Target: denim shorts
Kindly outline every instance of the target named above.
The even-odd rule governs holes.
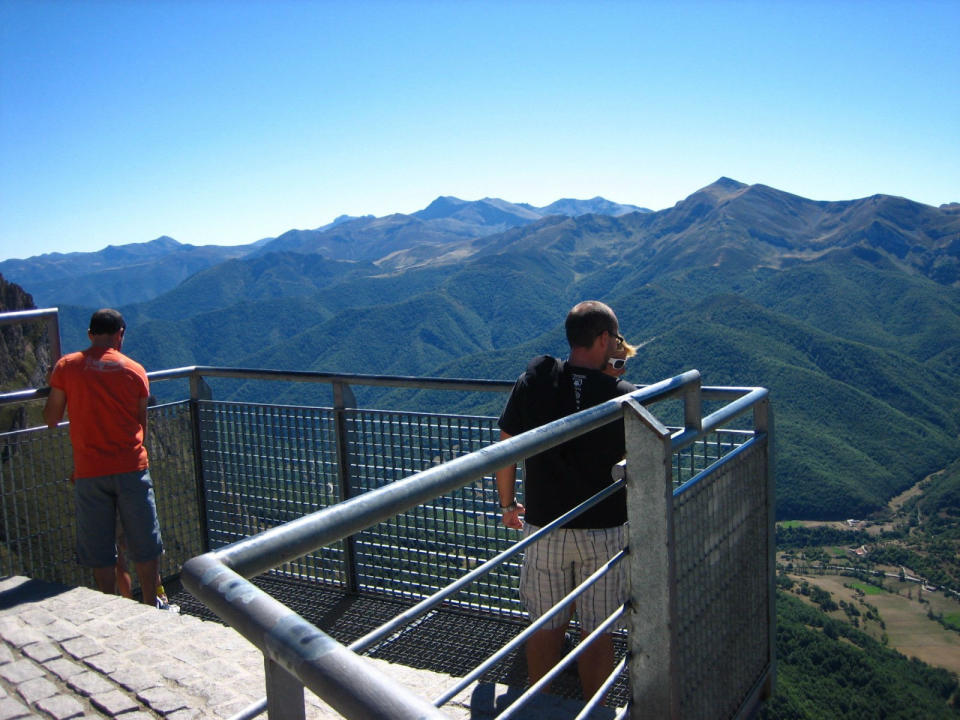
[[[114,565],[117,559],[116,536],[116,523],[118,516],[123,529],[127,547],[127,557],[135,563],[151,561],[162,554],[163,549],[151,477],[148,469],[126,473],[79,479],[74,483],[77,514],[77,553],[80,564],[93,568],[104,568]]]

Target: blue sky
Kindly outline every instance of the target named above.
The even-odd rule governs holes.
[[[662,210],[723,175],[821,200],[847,200],[883,192],[934,205],[960,200],[960,4],[957,0],[632,2],[322,2],[267,0],[141,2],[4,0],[0,5],[0,259],[52,252],[89,251],[166,236],[194,245],[247,243],[295,228],[317,228],[338,216],[417,211],[442,194],[472,200],[490,196],[542,206],[562,197],[595,197]]]

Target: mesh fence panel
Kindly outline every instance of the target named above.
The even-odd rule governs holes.
[[[673,454],[672,462],[674,486],[679,486],[687,482],[715,462],[730,453],[753,436],[753,432],[738,430],[719,430],[707,435]]]
[[[0,560],[3,575],[24,575],[35,578],[74,585],[90,585],[91,573],[78,566],[75,559],[75,518],[73,491],[69,478],[72,473],[72,453],[67,426],[51,429],[37,428],[0,434],[0,506],[3,540],[0,550]]]
[[[680,675],[682,718],[705,718],[732,717],[771,662],[769,643],[769,615],[768,560],[769,546],[767,485],[766,480],[767,444],[765,439],[756,442],[697,482],[679,489],[674,498],[674,520],[678,626],[678,668]]]
[[[339,502],[341,498],[333,414],[330,409],[201,401],[198,406],[209,542],[212,550]],[[338,585],[346,584],[342,542],[285,564],[276,573]]]
[[[358,587],[408,597],[422,597],[432,594],[510,546],[518,536],[502,526],[498,509],[499,504],[494,477],[489,476],[358,534],[356,548]],[[349,412],[347,425],[351,458],[351,493],[361,493],[487,446],[500,437],[495,418],[390,412],[364,410]],[[461,591],[451,603],[477,611],[511,615],[522,612],[515,591],[520,566],[515,562],[507,562]],[[518,495],[522,490],[522,481],[518,483]]]
[[[209,547],[216,548],[341,501],[334,411],[330,409],[215,402],[200,402],[199,409]],[[501,525],[494,478],[489,477],[365,530],[354,537],[356,584],[358,589],[416,600],[431,594],[509,546],[517,538]],[[350,496],[359,495],[455,457],[487,446],[500,435],[493,418],[349,409],[343,412]],[[519,565],[509,562],[462,591],[452,603],[479,611],[511,615],[521,612],[515,589]],[[343,540],[278,568],[277,574],[346,586],[347,582]]]
[[[71,585],[92,586],[92,574],[77,564],[75,550],[76,529],[73,484],[69,481],[74,463],[67,425],[55,429],[33,428],[0,435],[0,533],[3,541],[0,547],[0,572]],[[188,403],[150,407],[147,443],[165,552],[161,562],[161,575],[167,577],[177,574],[182,563],[203,550],[192,446],[191,422]]]

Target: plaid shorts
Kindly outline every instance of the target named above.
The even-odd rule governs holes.
[[[625,547],[627,540],[627,525],[597,529],[559,529],[527,548],[520,573],[520,593],[521,599],[532,621],[539,618],[614,555]],[[583,635],[590,633],[627,600],[628,592],[625,562],[620,562],[577,598],[573,606],[553,617],[545,627],[555,629],[566,626],[575,610]],[[525,524],[523,532],[527,536],[538,530],[537,526]]]

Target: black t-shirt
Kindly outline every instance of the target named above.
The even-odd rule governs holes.
[[[623,421],[619,420],[527,459],[525,465],[523,502],[526,508],[526,520],[542,527],[612,483],[611,469],[625,454]],[[609,376],[599,370],[577,367],[550,356],[540,356],[533,359],[516,383],[499,420],[500,429],[512,436],[635,390],[632,384]],[[569,528],[600,528],[615,527],[626,522],[625,491],[620,491],[566,524]]]

